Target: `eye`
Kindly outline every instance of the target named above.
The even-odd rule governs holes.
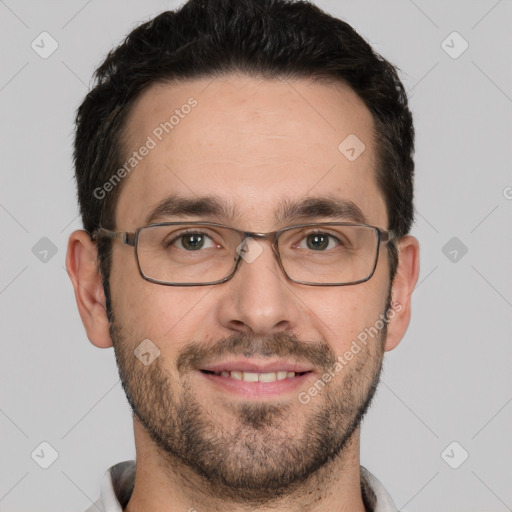
[[[187,251],[197,251],[203,249],[215,247],[217,246],[210,237],[204,233],[198,232],[192,232],[188,233],[182,234],[172,240],[169,244],[169,246],[174,246],[180,249],[183,249]]]
[[[337,238],[333,236],[326,233],[310,233],[299,243],[298,247],[302,249],[307,249],[315,251],[324,251],[328,249],[332,249],[338,246],[340,242]]]

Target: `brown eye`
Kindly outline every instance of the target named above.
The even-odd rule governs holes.
[[[327,248],[329,244],[329,236],[322,234],[315,234],[311,235],[308,235],[307,239],[307,247],[312,250],[323,250]]]
[[[179,249],[183,249],[187,251],[198,251],[202,249],[211,248],[216,245],[210,237],[204,233],[198,232],[191,232],[182,234],[176,237],[169,243],[169,247],[173,246]]]
[[[200,249],[204,246],[205,240],[204,235],[200,234],[188,234],[181,237],[181,244],[185,249],[190,250],[196,250]]]
[[[339,241],[333,236],[329,234],[325,233],[312,233],[307,235],[299,245],[299,248],[306,248],[313,251],[324,251],[327,249],[331,249],[339,245]]]

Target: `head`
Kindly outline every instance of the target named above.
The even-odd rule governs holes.
[[[82,318],[91,342],[100,347],[114,346],[121,377],[139,429],[172,460],[203,476],[218,492],[260,501],[287,492],[339,457],[350,443],[377,387],[384,352],[395,347],[406,332],[410,314],[410,295],[418,277],[418,243],[409,233],[413,219],[413,126],[405,92],[394,67],[376,53],[349,25],[326,14],[309,3],[278,0],[190,0],[177,11],[166,12],[135,29],[118,48],[111,52],[96,73],[96,83],[78,110],[74,161],[84,230],[71,235],[67,262]],[[298,223],[338,221],[332,203],[356,204],[366,223],[394,233],[397,241],[379,246],[376,270],[369,281],[349,286],[309,286],[289,281],[282,271],[268,241],[261,241],[262,252],[253,261],[243,260],[231,280],[212,286],[164,286],[141,279],[133,249],[117,240],[90,237],[99,227],[132,233],[151,217],[156,221],[183,220],[214,222],[253,232],[269,232]],[[290,392],[249,398],[214,383],[204,370],[210,365],[242,358],[260,362],[281,359],[298,362],[308,371]],[[145,366],[133,353],[148,338],[159,356]],[[344,140],[357,144],[355,159],[344,153]],[[361,332],[372,333],[362,342]],[[167,200],[167,207],[152,215]],[[327,383],[321,376],[334,375]]]

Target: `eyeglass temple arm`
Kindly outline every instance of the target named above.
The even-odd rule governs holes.
[[[383,230],[379,230],[380,234],[380,241],[383,242],[387,242],[392,243],[396,241],[397,237],[394,231],[390,230],[387,231]]]
[[[135,233],[123,232],[116,232],[109,230],[105,228],[99,228],[94,232],[93,237],[95,240],[101,237],[120,240],[124,244],[134,246],[135,244]]]

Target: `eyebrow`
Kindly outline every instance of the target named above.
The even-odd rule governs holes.
[[[280,204],[275,214],[276,223],[281,224],[289,223],[296,220],[306,221],[321,218],[327,218],[367,224],[366,218],[362,211],[353,201],[330,196],[306,197],[298,202],[287,199]],[[207,216],[225,220],[240,216],[236,206],[216,196],[209,195],[191,198],[180,196],[175,194],[161,200],[149,213],[145,219],[145,224],[151,224],[170,217],[181,216]]]
[[[190,198],[174,195],[165,198],[154,207],[147,216],[145,220],[145,224],[151,224],[161,219],[176,216],[211,216],[221,218],[231,218],[235,216],[236,208],[232,205],[228,205],[228,203],[214,196],[205,196]]]
[[[277,222],[283,223],[298,219],[311,220],[321,217],[325,217],[365,224],[367,223],[366,217],[362,211],[353,201],[329,196],[322,196],[320,197],[308,197],[299,202],[292,202],[288,200],[284,202],[276,215]]]

